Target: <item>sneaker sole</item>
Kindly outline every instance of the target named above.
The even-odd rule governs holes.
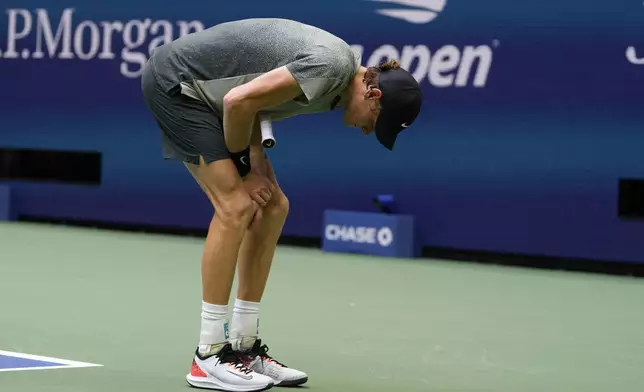
[[[305,378],[293,380],[286,380],[281,382],[274,385],[276,387],[287,387],[285,388],[291,387],[295,387],[303,384],[307,382],[309,377],[305,377]]]
[[[208,380],[203,380],[203,378],[195,378],[188,375],[186,378],[187,383],[192,387],[200,389],[216,390],[228,392],[258,392],[265,391],[270,389],[275,385],[271,383],[265,386],[246,386],[248,387],[240,386],[236,386],[222,383],[218,382],[216,383],[212,381]]]

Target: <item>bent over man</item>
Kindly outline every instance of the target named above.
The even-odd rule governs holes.
[[[281,19],[248,19],[219,24],[206,30],[185,36],[157,48],[152,52],[142,77],[142,89],[145,100],[161,131],[164,158],[182,161],[212,203],[215,210],[204,245],[201,268],[202,292],[201,332],[187,382],[194,387],[230,391],[256,391],[278,386],[292,386],[305,383],[309,377],[303,372],[286,366],[270,357],[259,337],[259,309],[278,240],[289,210],[289,202],[279,186],[272,167],[262,148],[258,115],[267,115],[274,121],[300,114],[323,112],[344,108],[344,124],[361,129],[365,136],[374,133],[380,143],[391,151],[399,133],[413,123],[421,109],[422,93],[416,80],[395,61],[369,68],[361,66],[359,58],[343,40],[321,29],[294,21]],[[239,283],[229,330],[228,305],[236,269],[238,273]]]

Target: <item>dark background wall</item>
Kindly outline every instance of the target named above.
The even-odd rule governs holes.
[[[1,173],[4,183],[12,186],[16,210],[20,215],[189,228],[206,228],[212,208],[181,164],[163,161],[157,129],[142,100],[138,73],[150,47],[200,27],[246,17],[286,17],[317,25],[339,35],[363,53],[364,62],[373,64],[395,55],[419,78],[428,99],[420,119],[400,140],[396,151],[391,153],[357,131],[342,126],[339,113],[300,117],[273,124],[278,145],[270,154],[280,182],[291,199],[292,211],[284,232],[291,236],[319,237],[322,232],[322,213],[327,208],[373,211],[371,196],[380,193],[394,193],[400,211],[416,215],[422,246],[523,254],[635,262],[644,262],[643,192],[644,158],[644,7],[639,1],[592,2],[577,0],[542,2],[427,0],[417,2],[437,11],[432,21],[409,22],[432,14],[413,13],[390,17],[382,9],[419,10],[391,3],[355,0],[306,2],[248,1],[217,3],[188,0],[178,6],[174,1],[40,2],[19,0],[7,5],[0,21],[1,124],[0,129]],[[60,155],[28,157],[15,149],[91,152],[95,155],[63,159]],[[16,180],[22,176],[41,177],[66,176],[69,183]],[[73,176],[85,183],[72,184]]]

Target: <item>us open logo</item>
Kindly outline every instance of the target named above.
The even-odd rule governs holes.
[[[402,68],[407,69],[419,83],[427,82],[433,87],[439,88],[466,87],[482,88],[486,87],[493,61],[495,51],[500,45],[499,39],[494,39],[489,43],[459,47],[455,45],[429,46],[416,42],[401,46],[385,44],[378,47],[370,53],[366,53],[363,45],[355,44],[351,45],[354,52],[359,56],[364,59],[367,66],[373,66],[391,59],[397,59],[401,64]],[[435,20],[445,9],[448,0],[366,0],[380,5],[373,11],[377,14],[404,22],[417,25],[425,25]]]
[[[393,18],[403,20],[410,23],[419,24],[425,24],[434,20],[444,8],[446,4],[446,0],[372,0],[370,1],[385,3],[391,3],[404,6],[401,8],[388,8],[378,9],[374,12]]]

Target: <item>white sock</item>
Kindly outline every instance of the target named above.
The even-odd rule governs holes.
[[[228,305],[218,305],[202,302],[201,323],[201,328],[199,344],[199,350],[201,354],[206,354],[218,352],[223,345],[228,342],[229,337],[228,324]]]
[[[237,340],[237,348],[243,351],[252,348],[259,334],[259,309],[260,303],[240,300],[236,299],[232,318],[231,333],[231,340]]]

